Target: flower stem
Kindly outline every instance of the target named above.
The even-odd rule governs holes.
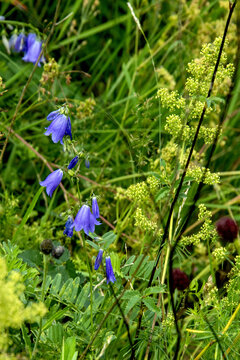
[[[41,291],[41,302],[45,303],[44,302],[45,294],[45,289],[47,273],[48,257],[47,255],[43,255],[43,279]],[[34,359],[37,349],[41,334],[42,330],[42,319],[41,317],[39,324],[39,328],[35,344],[33,350],[32,355],[30,360]]]

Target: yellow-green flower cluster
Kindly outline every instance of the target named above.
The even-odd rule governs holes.
[[[58,76],[59,72],[59,66],[55,60],[54,58],[50,58],[48,62],[44,64],[44,70],[42,74],[42,79],[41,77],[40,82],[44,85],[49,81],[53,82],[56,77]]]
[[[203,126],[201,126],[199,133],[199,138],[203,138],[205,144],[209,144],[213,143],[214,140],[216,136],[217,131],[217,127],[211,128]]]
[[[149,198],[149,190],[147,185],[146,182],[139,182],[139,183],[131,185],[127,190],[126,193],[126,197],[135,202],[140,203],[147,201]]]
[[[93,112],[94,108],[96,105],[96,103],[94,99],[93,98],[89,98],[84,101],[81,101],[79,105],[76,110],[77,110],[77,115],[79,119],[82,119],[91,116]]]
[[[196,245],[200,243],[202,241],[212,241],[212,242],[216,240],[218,236],[215,227],[212,223],[212,216],[211,212],[206,209],[205,205],[201,204],[200,204],[198,208],[199,208],[198,218],[201,222],[203,220],[204,222],[200,229],[200,231],[196,234],[195,234],[188,236],[183,236],[181,239],[181,244],[184,245],[192,245],[190,244]]]
[[[223,261],[226,257],[228,252],[227,252],[226,248],[222,247],[218,247],[220,248],[216,248],[212,253],[214,259],[215,258],[217,262],[218,263],[224,262]]]
[[[211,173],[210,170],[203,167],[192,165],[188,168],[187,173],[187,175],[194,178],[197,183],[203,182],[203,183],[208,185],[212,185],[220,183],[220,178],[218,173]]]
[[[180,137],[184,139],[188,138],[189,137],[190,129],[188,125],[184,125],[181,120],[180,116],[174,114],[167,116],[166,121],[165,130],[175,138]]]
[[[137,226],[143,230],[146,231],[153,231],[157,229],[157,224],[154,222],[148,219],[143,213],[142,209],[138,207],[134,215],[135,221],[135,226]]]
[[[170,91],[166,88],[161,88],[163,89],[159,89],[157,93],[157,98],[160,98],[162,107],[164,107],[170,110],[171,111],[173,111],[177,109],[182,110],[184,110],[186,106],[186,101],[183,97],[179,95],[177,91]]]
[[[10,327],[15,328],[19,328],[25,320],[32,322],[37,320],[41,317],[46,313],[46,309],[43,303],[35,303],[25,307],[24,306],[19,297],[23,293],[24,289],[24,284],[23,286],[21,275],[14,271],[8,274],[6,264],[4,259],[0,257],[0,351],[6,349],[8,341],[6,334],[7,329]]]
[[[149,184],[150,192],[154,195],[159,189],[160,185],[160,181],[154,176],[148,176],[147,181],[148,186]]]
[[[162,327],[168,329],[170,327],[174,326],[174,317],[172,313],[168,313],[166,319],[165,318],[162,322]]]
[[[189,92],[190,96],[198,96],[200,95],[207,96],[210,82],[211,80],[218,54],[222,39],[218,36],[213,43],[205,44],[201,51],[201,58],[191,61],[188,65],[188,71],[190,75],[186,81],[185,88]],[[226,80],[229,84],[229,78],[233,76],[234,67],[231,63],[226,65],[227,57],[225,52],[223,51],[220,62],[215,81],[214,89],[214,93],[216,93],[222,88],[226,87]]]

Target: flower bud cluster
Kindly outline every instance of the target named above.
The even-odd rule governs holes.
[[[81,101],[79,105],[76,110],[77,112],[77,117],[80,119],[87,118],[85,117],[90,117],[92,115],[94,108],[96,105],[96,103],[94,99],[93,98],[89,98],[84,101]]]
[[[157,224],[154,222],[150,220],[143,214],[143,210],[139,207],[138,207],[134,215],[135,222],[135,226],[139,227],[140,228],[145,231],[155,231],[157,228]]]
[[[55,60],[54,58],[50,58],[48,62],[44,64],[44,70],[41,77],[40,82],[44,85],[49,81],[53,82],[56,77],[57,79],[57,77],[59,73],[59,66]]]
[[[126,197],[133,201],[134,201],[137,203],[141,203],[147,201],[149,198],[149,190],[147,185],[146,182],[139,182],[139,183],[131,185],[129,187],[126,191]]]
[[[160,89],[159,89],[157,93],[157,99],[158,97],[161,101],[162,108],[163,107],[168,109],[171,111],[175,111],[176,109],[181,110],[185,110],[186,105],[186,101],[183,97],[179,95],[177,91],[169,91],[168,89],[164,88]]]
[[[147,179],[147,183],[149,186],[150,192],[154,195],[157,191],[157,189],[158,191],[160,186],[160,182],[155,176],[151,175],[153,176],[148,176]]]
[[[220,178],[218,173],[211,173],[210,170],[203,167],[192,165],[188,168],[187,173],[187,175],[194,178],[197,183],[203,182],[203,183],[208,185],[212,185],[220,183]]]
[[[218,247],[220,248],[216,248],[212,253],[213,258],[215,258],[217,262],[218,263],[219,263],[223,262],[226,257],[228,252],[226,248],[222,247]]]
[[[209,241],[214,242],[216,241],[218,236],[215,227],[212,223],[212,216],[211,212],[206,209],[205,205],[201,204],[200,204],[198,208],[199,208],[199,212],[198,217],[199,220],[203,220],[204,222],[200,229],[198,233],[188,236],[183,236],[181,239],[181,244],[186,246],[187,245],[196,245],[200,243],[202,241]]]

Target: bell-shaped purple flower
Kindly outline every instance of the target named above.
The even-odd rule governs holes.
[[[69,170],[75,167],[78,162],[79,158],[78,156],[77,156],[73,158],[70,162],[68,166],[68,168]]]
[[[27,50],[26,45],[26,37],[24,33],[20,33],[17,37],[16,42],[15,40],[14,50],[17,52],[23,51],[25,52]]]
[[[106,271],[107,281],[107,285],[110,282],[114,283],[116,280],[113,270],[110,257],[108,257],[110,256],[106,257],[105,262],[106,260]]]
[[[83,205],[78,212],[74,221],[74,226],[76,231],[84,230],[85,234],[89,235],[89,231],[93,233],[95,230],[95,225],[100,225],[101,223],[97,221],[93,214],[91,213],[90,208],[88,205]]]
[[[92,212],[96,219],[99,218],[100,214],[99,212],[99,208],[96,197],[93,197],[92,200]]]
[[[63,144],[63,138],[65,135],[69,135],[72,141],[71,126],[71,122],[69,116],[66,116],[61,109],[60,109],[50,113],[47,117],[47,121],[52,121],[50,125],[45,133],[46,137],[52,134],[52,142],[57,143],[60,139],[60,143]]]
[[[86,168],[90,168],[90,162],[88,158],[87,160],[86,158],[85,163]]]
[[[60,183],[62,179],[63,175],[63,171],[61,169],[57,169],[59,170],[56,170],[50,174],[49,174],[45,180],[40,182],[40,185],[44,187],[46,187],[46,192],[51,198],[54,191]]]
[[[103,251],[104,250],[100,249],[95,261],[94,268],[94,270],[98,270],[99,267],[102,261]]]
[[[71,238],[73,235],[73,229],[74,225],[73,224],[73,220],[71,216],[69,216],[67,222],[65,224],[65,229],[63,233],[64,234]]]
[[[35,64],[39,56],[42,49],[42,42],[38,40],[36,34],[32,33],[30,33],[27,38],[26,41],[26,45],[25,54],[23,58],[22,59],[26,62],[31,62]],[[41,66],[40,63],[44,61],[44,57],[42,56],[39,61],[38,64],[39,68]]]

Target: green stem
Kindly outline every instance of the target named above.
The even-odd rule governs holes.
[[[89,273],[90,287],[90,311],[91,325],[91,329],[93,333],[93,293],[92,288],[93,290],[92,281],[92,276],[91,269],[87,253],[86,246],[85,238],[84,233],[82,237],[83,239],[83,246],[87,263],[88,273]]]

